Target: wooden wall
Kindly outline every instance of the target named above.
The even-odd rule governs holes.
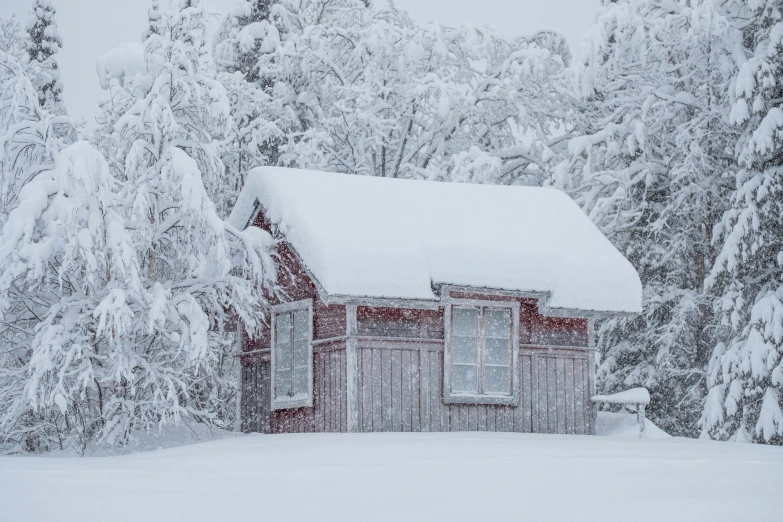
[[[271,405],[270,363],[268,359],[264,361],[258,361],[251,365],[241,365],[241,397],[240,408],[241,432],[246,433],[258,432],[263,433],[269,433],[271,428],[269,424]]]
[[[520,403],[519,407],[492,405],[446,405],[443,401],[443,340],[442,311],[377,309],[358,307],[357,350],[358,431],[509,431],[538,433],[593,434],[595,429],[590,399],[593,376],[590,371],[591,351],[587,349],[587,326],[584,320],[538,318],[529,310],[523,313],[525,328],[520,328]],[[283,433],[322,431],[347,431],[347,390],[344,307],[322,307],[315,320],[322,338],[328,336],[338,338],[332,342],[319,342],[314,349],[314,407],[271,412],[268,351],[243,358],[242,430],[248,432]]]
[[[313,338],[317,340],[327,339],[344,336],[346,332],[346,309],[344,305],[326,305],[320,298],[315,283],[309,275],[291,246],[285,240],[277,244],[277,286],[281,295],[266,296],[271,305],[305,299],[313,299]],[[271,316],[267,313],[262,319],[262,326],[259,333],[251,340],[243,330],[243,352],[253,352],[269,348],[271,341]],[[273,233],[272,227],[262,212],[255,217],[254,225],[268,232]],[[252,360],[243,358],[243,364],[253,364]]]
[[[267,356],[256,364],[242,367],[241,431],[246,432],[279,433],[328,432],[347,432],[346,355],[344,342],[325,346],[316,347],[313,354],[314,372],[313,407],[271,411],[271,401],[270,364]]]
[[[431,310],[384,308],[360,306],[357,310],[357,332],[359,336],[379,337],[405,339],[432,339],[443,340],[444,334],[443,309]]]
[[[590,378],[587,350],[520,350],[520,406],[475,405],[443,404],[443,349],[435,343],[359,343],[358,349],[359,431],[508,431],[542,433],[585,434],[595,433],[589,404]]]

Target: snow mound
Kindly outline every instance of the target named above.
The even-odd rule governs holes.
[[[148,433],[142,432],[134,434],[134,440],[127,446],[119,451],[120,453],[129,453],[153,451],[230,438],[239,437],[240,433],[212,427],[188,418],[176,424],[169,424],[156,431]],[[118,452],[102,448],[98,448],[91,452],[91,456],[98,456],[114,454]]]
[[[624,522],[693,522],[780,521],[780,485],[783,480],[783,448],[676,439],[645,441],[586,436],[497,433],[374,433],[350,434],[254,435],[119,457],[62,459],[17,457],[0,457],[0,520],[33,522],[238,521],[250,520],[342,522],[395,521],[465,522],[469,521]]]
[[[498,186],[394,179],[268,167],[252,170],[229,220],[238,228],[246,227],[258,203],[300,255],[308,268],[329,295],[436,300],[433,285],[448,284],[521,291],[543,295],[548,310],[578,310],[611,313],[635,313],[641,310],[641,283],[635,270],[566,194],[555,189],[514,186]]]
[[[649,419],[645,419],[645,428],[640,437],[639,426],[637,421],[636,414],[608,412],[599,411],[596,420],[596,435],[600,436],[617,438],[652,439],[660,439],[671,438],[671,436],[657,426]]]

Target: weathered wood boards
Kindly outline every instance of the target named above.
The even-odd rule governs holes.
[[[520,406],[443,404],[443,351],[437,342],[404,343],[359,341],[357,347],[357,431],[374,432],[387,431],[507,431],[570,434],[594,434],[594,425],[590,400],[591,375],[588,351],[566,350],[526,349],[520,351]],[[241,403],[242,431],[272,433],[323,432],[343,432],[348,430],[347,360],[344,345],[336,344],[316,349],[314,356],[314,407],[270,412],[269,362],[242,367],[242,399]]]
[[[504,431],[585,434],[590,433],[591,425],[590,410],[585,400],[589,393],[587,360],[586,353],[556,354],[542,350],[521,352],[519,365],[521,389],[519,406],[475,405],[461,404],[449,405],[443,404],[443,353],[436,343],[424,343],[383,347],[377,342],[370,346],[359,344],[358,381],[360,411],[359,420],[359,431]],[[534,384],[532,368],[534,359],[540,368],[537,374],[539,381]]]
[[[270,363],[266,361],[242,368],[241,427],[242,432],[282,433],[327,432],[347,432],[346,353],[343,345],[332,346],[316,350],[314,354],[314,386],[313,407],[271,411]]]

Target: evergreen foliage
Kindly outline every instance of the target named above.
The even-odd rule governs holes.
[[[27,24],[26,30],[27,34],[26,47],[32,69],[31,77],[37,90],[40,104],[49,110],[57,112],[64,112],[62,101],[62,88],[57,60],[57,54],[62,46],[62,40],[57,27],[55,18],[56,11],[52,4],[51,0],[35,0]]]
[[[158,33],[150,33],[143,45],[147,73],[122,84],[114,79],[116,104],[108,106],[103,135],[97,142],[102,151],[83,141],[67,147],[55,141],[23,149],[40,152],[40,158],[25,151],[12,165],[27,177],[8,191],[17,194],[0,236],[0,310],[5,338],[0,393],[6,408],[0,418],[0,438],[20,451],[72,448],[82,451],[92,442],[124,445],[138,434],[187,416],[212,425],[232,425],[237,383],[232,332],[240,319],[251,336],[258,329],[265,294],[273,291],[272,237],[253,226],[241,232],[223,220],[214,201],[221,201],[223,168],[219,150],[228,120],[228,105],[223,87],[216,79],[206,41],[206,12],[195,2],[183,2],[176,12],[161,14]],[[25,125],[13,125],[6,146],[12,147],[20,129],[36,127],[36,136],[44,135],[52,116],[37,104],[34,88],[19,66],[2,85],[16,95],[14,107]],[[31,105],[38,108],[31,113],[22,109]]]
[[[783,237],[783,168],[781,139],[783,135],[783,57],[783,4],[778,1],[751,0],[740,4],[740,11],[749,21],[744,24],[744,60],[732,81],[733,104],[728,115],[741,132],[737,145],[739,167],[730,199],[731,205],[716,229],[716,239],[720,240],[721,250],[710,276],[709,283],[720,295],[715,308],[724,315],[722,325],[729,333],[728,338],[716,347],[709,366],[710,390],[703,417],[704,434],[713,438],[783,444]]]
[[[705,281],[719,249],[713,242],[713,231],[726,208],[736,161],[732,156],[738,132],[731,127],[728,116],[730,83],[736,68],[730,58],[733,47],[742,37],[730,19],[713,0],[661,3],[644,0],[609,1],[599,13],[598,24],[589,37],[586,58],[577,68],[577,91],[582,97],[576,112],[579,137],[569,141],[569,157],[553,171],[553,184],[571,192],[594,220],[638,269],[644,286],[643,312],[640,316],[607,320],[599,329],[598,346],[603,356],[598,373],[600,391],[610,393],[634,386],[647,386],[654,397],[648,413],[655,423],[672,434],[693,436],[699,433],[699,420],[707,387],[705,369],[720,333],[713,308],[714,290],[705,288]]]

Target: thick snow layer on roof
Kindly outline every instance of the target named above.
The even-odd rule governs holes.
[[[467,184],[391,179],[280,168],[262,167],[251,172],[230,219],[237,228],[246,226],[258,201],[271,222],[276,224],[329,295],[434,300],[433,285],[446,284],[510,290],[548,293],[548,308],[613,312],[639,312],[641,304],[641,285],[637,272],[568,196],[555,189]]]

